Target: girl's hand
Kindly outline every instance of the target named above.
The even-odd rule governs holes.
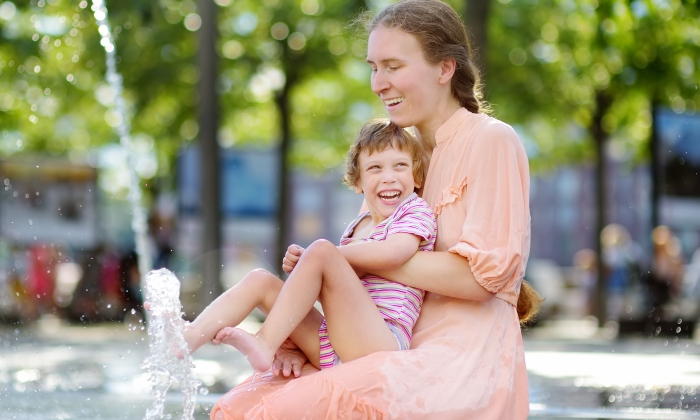
[[[295,244],[289,246],[287,251],[283,260],[283,264],[282,268],[287,274],[291,273],[301,257],[301,256],[305,249]]]
[[[272,366],[272,371],[274,375],[281,375],[288,377],[293,373],[297,379],[301,374],[301,368],[308,360],[305,354],[288,338],[280,347],[277,351]]]

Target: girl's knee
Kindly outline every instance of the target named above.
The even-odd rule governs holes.
[[[337,253],[338,251],[335,245],[331,242],[324,239],[320,239],[315,241],[304,251],[304,255],[328,256],[332,253]]]
[[[266,270],[261,268],[253,270],[246,275],[236,287],[240,285],[243,287],[249,286],[265,288],[273,288],[276,286],[281,286],[282,282],[278,277]]]

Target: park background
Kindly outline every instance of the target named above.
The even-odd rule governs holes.
[[[127,110],[126,118],[118,112],[116,91],[106,80],[105,45],[89,2],[61,0],[0,1],[0,265],[0,318],[11,331],[32,331],[33,325],[57,321],[80,325],[107,322],[138,323],[141,298],[128,193],[131,173],[137,173],[148,213],[149,246],[155,267],[171,268],[181,280],[184,311],[192,319],[215,295],[239,281],[249,270],[260,266],[280,274],[281,255],[289,243],[307,245],[319,237],[335,241],[357,213],[362,199],[341,184],[343,157],[363,121],[386,113],[369,86],[370,68],[365,62],[366,39],[353,20],[364,10],[377,11],[391,1],[289,0],[176,0],[107,2]],[[469,0],[449,2],[465,19],[485,82],[485,96],[495,117],[513,125],[524,145],[531,163],[532,248],[526,277],[545,298],[542,313],[526,335],[596,342],[601,339],[693,340],[700,308],[700,96],[700,4],[695,0]],[[121,143],[116,128],[130,123],[131,147]]]

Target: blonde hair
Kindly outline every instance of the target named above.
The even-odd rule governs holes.
[[[424,178],[422,159],[422,149],[418,141],[413,134],[385,118],[378,118],[369,121],[362,126],[356,139],[349,151],[346,158],[345,173],[343,180],[345,184],[352,188],[358,184],[360,176],[359,157],[362,152],[369,154],[379,151],[383,151],[389,148],[393,148],[407,153],[411,156],[414,180],[417,185],[422,185]]]

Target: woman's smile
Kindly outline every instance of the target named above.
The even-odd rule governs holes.
[[[388,99],[383,101],[388,110],[389,109],[395,108],[404,101],[404,97],[397,97],[399,98]]]

